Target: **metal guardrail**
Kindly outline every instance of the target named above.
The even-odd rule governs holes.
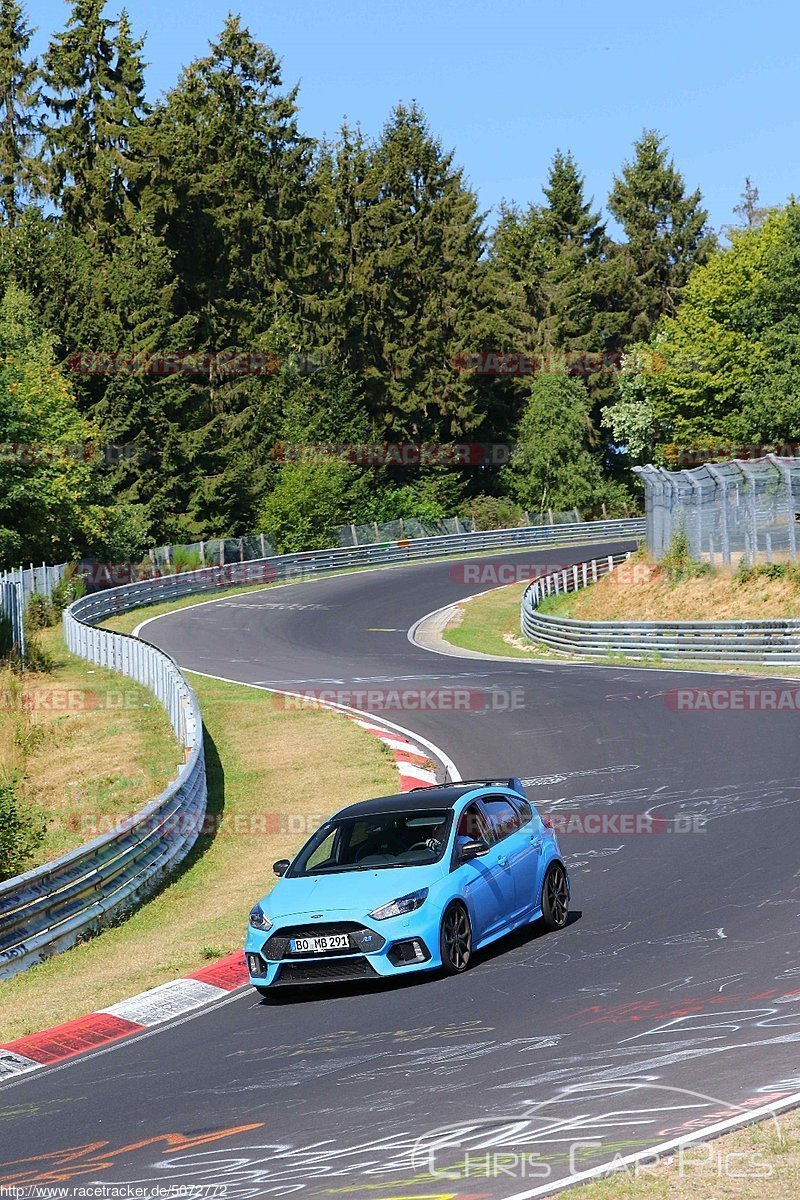
[[[644,537],[645,523],[643,517],[612,521],[581,522],[551,526],[537,526],[417,539],[400,539],[382,544],[339,548],[282,555],[158,577],[92,594],[83,598],[81,611],[92,623],[136,606],[165,602],[187,595],[213,592],[227,587],[261,584],[284,580],[299,580],[318,574],[358,567],[386,565],[446,556],[507,548],[530,548],[604,540],[624,540]]]
[[[587,562],[535,581],[524,592],[521,604],[521,630],[527,638],[564,654],[595,657],[619,654],[636,659],[651,657],[671,661],[691,659],[700,661],[766,663],[778,665],[797,665],[800,660],[800,619],[774,619],[759,621],[625,621],[595,622],[563,617],[537,610],[546,597],[580,590],[615,570],[630,556],[623,555]]]
[[[162,794],[117,829],[41,867],[0,885],[0,981],[87,937],[146,897],[188,853],[202,828],[207,800],[201,716],[195,695],[174,661],[160,650],[140,640],[96,627],[104,618],[138,607],[233,586],[267,583],[362,566],[376,566],[488,550],[643,537],[644,520],[632,519],[532,527],[410,540],[281,556],[149,579],[83,596],[64,612],[64,633],[68,648],[85,659],[120,672],[150,688],[164,706],[188,756],[177,777]]]
[[[64,614],[64,637],[71,650],[94,663],[114,669],[150,688],[164,706],[186,756],[177,776],[158,797],[113,830],[59,858],[0,885],[0,980],[6,979],[99,930],[149,895],[188,853],[202,829],[207,799],[201,716],[195,695],[172,659],[158,649],[136,639],[87,625],[86,598],[76,601]]]

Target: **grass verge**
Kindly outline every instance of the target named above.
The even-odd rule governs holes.
[[[204,718],[211,832],[202,836],[179,872],[158,895],[121,924],[7,981],[0,992],[0,1042],[89,1012],[196,969],[205,963],[242,947],[249,908],[274,882],[270,864],[277,858],[290,855],[321,820],[346,803],[397,790],[397,776],[391,757],[376,739],[344,716],[323,710],[285,710],[282,698],[259,690],[188,675],[198,695]]]
[[[789,1200],[800,1196],[800,1111],[794,1110],[784,1115],[742,1128],[709,1142],[687,1146],[666,1156],[657,1163],[621,1171],[605,1179],[571,1189],[568,1194],[576,1200],[753,1200]]]
[[[520,634],[520,602],[528,582],[507,585],[479,595],[458,606],[444,632],[444,639],[451,644],[467,650],[490,654],[528,658],[536,656],[537,648],[523,641]]]
[[[58,628],[40,631],[36,637],[52,662],[52,671],[15,674],[8,668],[0,672],[0,774],[7,780],[16,776],[21,800],[47,821],[44,838],[29,861],[19,867],[26,870],[74,848],[159,794],[176,773],[183,756],[165,712],[149,690],[105,668],[93,666],[66,650]]]

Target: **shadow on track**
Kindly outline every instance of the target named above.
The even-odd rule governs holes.
[[[264,1007],[295,1006],[303,1003],[312,1004],[341,999],[358,997],[425,987],[449,978],[441,969],[419,972],[394,978],[327,985],[318,984],[278,987],[260,1001]],[[516,950],[529,946],[547,936],[556,936],[546,929],[542,921],[538,921],[511,932],[476,953],[465,974]],[[582,918],[582,910],[571,910],[561,934]]]

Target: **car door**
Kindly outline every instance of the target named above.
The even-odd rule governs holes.
[[[508,891],[510,874],[507,867],[499,862],[500,852],[492,844],[493,838],[487,817],[479,802],[475,801],[464,810],[459,818],[454,843],[455,869],[458,873],[458,881],[468,902],[475,940],[480,941],[504,927],[507,916]],[[483,839],[490,848],[486,855],[462,863],[458,862],[459,844],[465,840]]]
[[[481,797],[481,804],[487,816],[489,829],[489,841],[501,909],[498,928],[511,928],[516,922],[520,904],[515,876],[520,871],[515,861],[523,851],[522,843],[515,838],[521,825],[520,817],[506,795],[488,794]]]
[[[522,918],[539,908],[546,859],[545,850],[545,840],[546,834],[542,821],[535,809],[523,796],[510,795],[510,801],[520,814],[521,824],[519,831],[514,835],[519,843],[519,851],[515,858],[515,884],[520,901],[519,913]]]
[[[527,912],[533,908],[536,891],[539,851],[532,836],[532,827],[524,820],[525,812],[514,796],[503,794],[483,797],[483,803],[488,815],[500,861],[504,865],[508,875],[509,894],[507,910],[508,924],[517,924]]]

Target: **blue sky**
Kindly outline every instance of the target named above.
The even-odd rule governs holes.
[[[603,204],[612,180],[644,126],[662,130],[689,187],[700,185],[715,229],[729,222],[748,173],[760,189],[762,203],[777,204],[798,190],[797,148],[800,142],[800,6],[790,0],[692,0],[654,6],[649,0],[608,0],[602,5],[576,0],[324,0],[242,0],[241,6],[212,0],[126,0],[136,33],[147,33],[148,91],[153,99],[173,84],[181,67],[205,51],[231,6],[282,61],[285,83],[300,82],[301,127],[312,135],[334,134],[344,116],[376,135],[396,101],[416,99],[427,113],[433,132],[455,153],[484,210],[492,210],[502,198],[538,202],[554,149],[572,150],[586,176],[588,193]],[[70,6],[62,0],[28,0],[37,53],[65,22]],[[115,16],[121,4],[111,0],[106,12]]]

